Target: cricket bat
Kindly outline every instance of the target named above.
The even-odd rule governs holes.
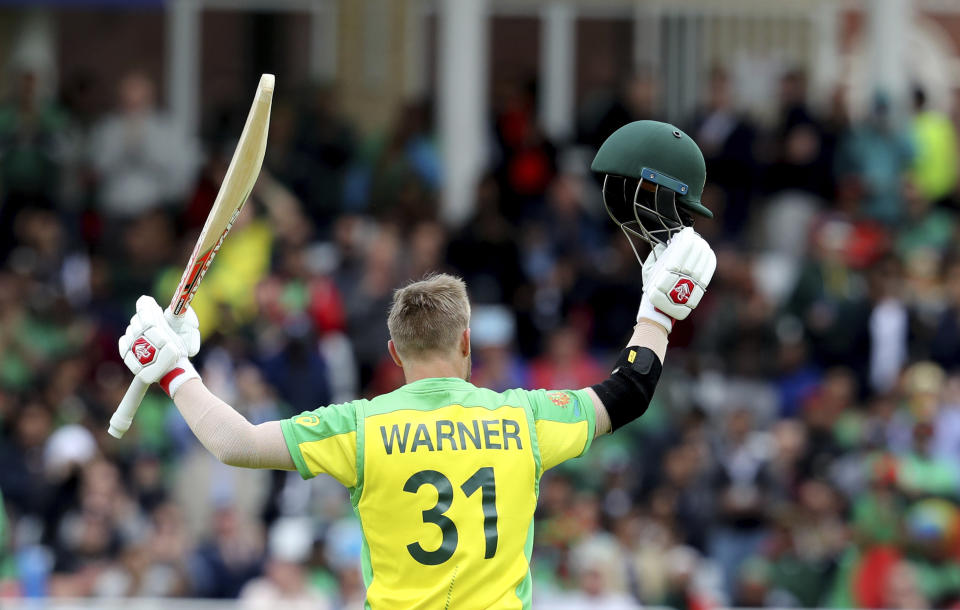
[[[258,177],[265,153],[275,78],[272,74],[263,74],[240,138],[212,208],[207,218],[170,304],[173,315],[184,315],[205,274],[246,201]],[[119,439],[126,433],[149,385],[135,378],[129,387],[116,411],[111,418],[108,433]]]

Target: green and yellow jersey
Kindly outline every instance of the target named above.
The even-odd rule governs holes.
[[[295,465],[304,479],[327,472],[350,490],[352,503],[363,529],[363,574],[367,590],[368,608],[530,608],[531,600],[530,556],[533,542],[533,519],[542,472],[588,450],[595,433],[595,412],[590,396],[581,391],[511,390],[499,393],[453,378],[422,379],[376,398],[322,408],[282,421],[283,433]]]

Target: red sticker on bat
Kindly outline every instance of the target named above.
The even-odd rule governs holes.
[[[194,249],[191,258],[194,262],[186,267],[182,276],[178,287],[171,304],[171,309],[174,315],[181,315],[192,300],[205,274],[221,246],[227,234],[241,211],[243,203],[234,212],[214,246],[201,256],[198,256],[198,250],[203,240],[203,232]],[[246,195],[243,200],[245,203]]]
[[[143,337],[139,337],[133,344],[131,350],[141,365],[146,365],[154,360],[156,352],[156,348]]]

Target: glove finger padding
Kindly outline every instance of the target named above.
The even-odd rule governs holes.
[[[679,236],[678,247],[665,267],[673,269],[690,276],[699,285],[705,289],[711,281],[716,268],[716,255],[706,241],[698,234],[688,227]]]
[[[701,284],[706,288],[712,280],[717,266],[717,261],[716,254],[708,246],[703,254],[703,257],[699,271]]]
[[[653,248],[644,261],[642,265],[642,277],[643,285],[646,286],[650,280],[658,264],[662,259],[663,252],[666,248],[665,244],[659,243],[653,247]]]
[[[669,270],[687,275],[693,275],[695,264],[701,253],[703,248],[709,249],[709,247],[701,237],[688,227],[673,237],[661,256],[660,267]]]
[[[145,326],[143,327],[157,326],[161,325],[164,321],[162,309],[153,297],[145,295],[138,298],[136,305],[137,315]]]
[[[183,342],[186,349],[187,356],[191,357],[197,354],[199,350],[201,341],[199,330],[199,321],[197,315],[192,307],[188,306],[185,312],[179,316],[173,314],[169,307],[164,312],[164,317],[170,326],[177,334]]]
[[[133,343],[137,337],[141,335],[143,331],[143,327],[139,317],[135,314],[128,325],[124,335],[120,338],[118,347],[121,355],[122,356],[131,349]]]
[[[706,242],[690,228],[686,228],[676,235],[669,244],[644,290],[652,305],[665,314],[677,320],[684,320],[693,309],[698,306],[713,275],[716,267],[716,257]]]

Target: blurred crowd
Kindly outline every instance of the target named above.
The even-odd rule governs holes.
[[[681,125],[704,149],[709,175],[703,201],[717,216],[696,225],[718,251],[718,273],[697,313],[676,326],[655,403],[644,417],[543,478],[533,554],[535,604],[551,608],[629,608],[641,603],[690,610],[722,606],[919,608],[960,606],[960,252],[956,248],[959,158],[953,118],[931,107],[921,87],[903,100],[878,92],[863,115],[852,118],[842,89],[823,104],[812,104],[802,71],[781,74],[773,119],[760,122],[737,106],[730,76],[719,66],[709,73],[703,106]],[[236,599],[251,607],[281,601],[289,608],[362,608],[359,529],[344,489],[324,475],[306,483],[295,473],[234,470],[219,463],[196,442],[168,398],[151,392],[122,442],[106,436],[106,423],[130,380],[115,347],[140,293],[168,299],[216,194],[247,108],[211,109],[202,136],[184,133],[157,106],[154,82],[139,72],[121,78],[111,110],[90,104],[92,82],[68,79],[56,100],[41,97],[34,74],[19,73],[0,112],[0,356],[0,597],[165,596]],[[473,299],[474,383],[493,388],[580,388],[601,380],[632,330],[640,295],[640,268],[629,245],[605,214],[588,160],[602,139],[625,122],[664,116],[652,71],[583,96],[574,137],[555,143],[537,126],[535,85],[497,81],[489,132],[494,144],[487,170],[477,184],[473,214],[461,227],[444,223],[438,199],[444,172],[429,102],[409,103],[383,133],[362,133],[343,117],[334,87],[277,92],[263,174],[194,302],[205,341],[196,363],[207,385],[255,423],[397,388],[403,377],[387,356],[385,316],[394,287],[435,270],[464,276]]]

